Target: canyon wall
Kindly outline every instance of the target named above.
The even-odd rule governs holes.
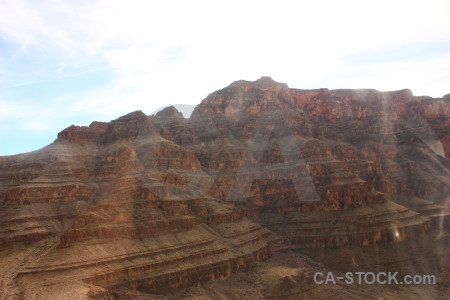
[[[198,105],[188,120],[172,106],[149,117],[139,110],[107,123],[95,122],[85,127],[72,126],[59,133],[55,142],[38,151],[0,158],[0,244],[4,250],[25,247],[40,249],[34,259],[26,258],[10,270],[16,290],[32,298],[36,291],[24,286],[41,286],[40,295],[50,295],[56,286],[68,288],[76,283],[88,286],[85,290],[105,295],[124,288],[151,293],[160,293],[206,281],[223,280],[272,256],[274,252],[295,249],[330,249],[348,246],[368,247],[373,245],[399,243],[419,239],[435,231],[445,232],[450,226],[449,198],[450,180],[450,98],[415,97],[410,90],[383,92],[372,90],[305,90],[293,89],[266,76],[254,82],[239,81],[211,94]]]

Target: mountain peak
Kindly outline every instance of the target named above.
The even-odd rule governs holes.
[[[144,118],[142,117],[147,117],[145,113],[140,110],[136,110],[138,111],[131,112],[112,121],[112,122],[123,121],[121,122],[125,121],[125,122],[130,120]]]
[[[176,107],[172,105],[165,108],[158,112],[155,116],[157,117],[161,117],[165,118],[170,117],[184,118],[182,113],[179,111],[178,111]]]
[[[230,87],[240,87],[245,89],[252,88],[256,88],[264,90],[274,90],[287,89],[288,85],[287,84],[278,82],[272,79],[271,77],[267,76],[263,76],[258,79],[254,81],[250,81],[242,80],[236,81],[231,84],[230,83]]]
[[[261,77],[254,82],[262,85],[268,85],[279,84],[279,82],[277,82],[274,80],[269,76],[263,76]]]

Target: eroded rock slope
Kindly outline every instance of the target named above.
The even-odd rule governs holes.
[[[17,297],[48,299],[49,295],[80,295],[93,298],[123,295],[125,290],[147,293],[160,293],[209,281],[222,280],[256,265],[278,251],[319,249],[323,251],[348,247],[372,247],[421,241],[436,235],[440,245],[448,245],[450,170],[450,98],[415,97],[409,90],[382,92],[374,90],[306,90],[292,89],[267,77],[252,82],[239,81],[211,94],[198,105],[188,120],[172,106],[150,117],[138,110],[108,123],[94,122],[88,127],[71,126],[59,133],[55,142],[38,151],[0,158],[0,242],[5,273],[0,286],[5,299]],[[431,245],[438,258],[423,254],[423,266],[448,270],[448,250],[440,250]]]

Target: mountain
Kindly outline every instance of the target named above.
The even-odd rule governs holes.
[[[414,96],[410,90],[383,92],[375,90],[303,90],[291,88],[266,76],[254,81],[237,81],[207,96],[195,109],[188,120],[173,105],[149,116],[140,111],[133,112],[110,122],[94,122],[87,127],[72,126],[61,131],[53,143],[38,151],[0,158],[0,256],[1,262],[0,299],[164,299],[191,298],[214,299],[328,297],[338,294],[345,298],[410,296],[448,296],[450,204],[450,97],[436,98]],[[437,274],[439,285],[405,289],[380,286],[319,286],[312,281],[314,272],[397,271],[403,274]]]

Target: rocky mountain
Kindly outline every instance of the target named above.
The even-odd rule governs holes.
[[[450,96],[435,98],[414,96],[410,90],[383,92],[372,90],[307,90],[293,89],[268,77],[253,81],[237,81],[205,98],[187,119],[172,106],[149,116],[138,110],[108,123],[94,122],[88,127],[71,126],[60,132],[53,143],[38,151],[0,158],[0,256],[1,262],[0,299],[166,299],[190,298],[195,299],[238,299],[326,297],[339,293],[345,298],[410,296],[420,298],[425,294],[444,298],[450,294],[449,279],[450,176]],[[352,271],[398,271],[404,274],[437,274],[439,285],[418,289],[411,285],[407,291],[388,287],[327,286],[318,290],[311,275],[317,270]]]

